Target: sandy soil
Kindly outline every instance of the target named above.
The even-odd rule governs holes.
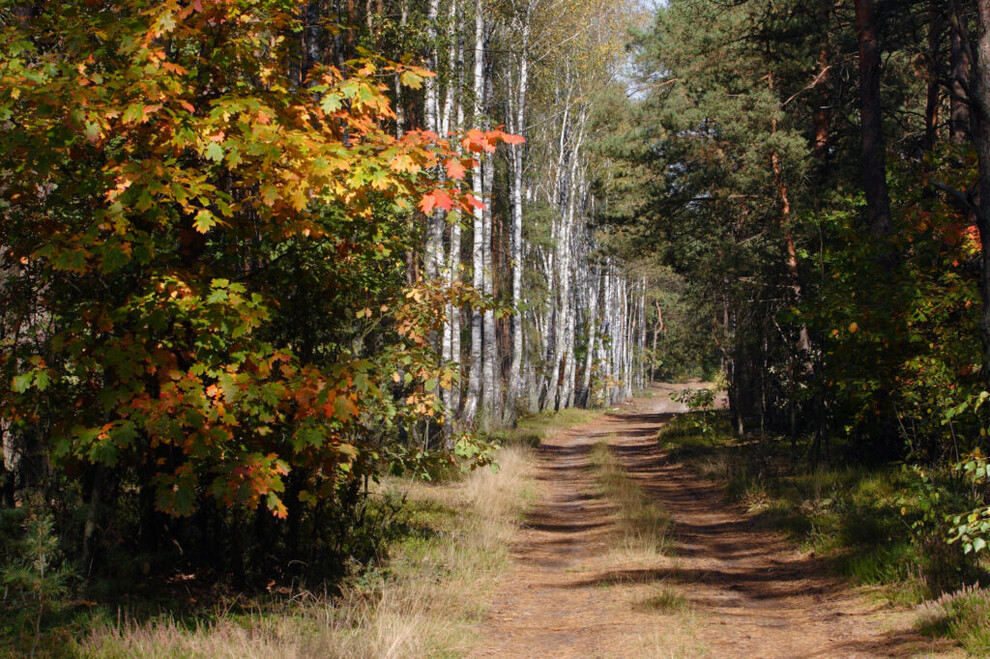
[[[910,611],[894,610],[830,577],[820,559],[800,552],[775,533],[758,529],[743,509],[726,505],[716,487],[668,460],[654,439],[658,429],[670,416],[684,410],[669,397],[678,386],[658,386],[651,397],[630,402],[621,412],[569,430],[543,443],[536,475],[541,488],[539,501],[514,543],[515,567],[501,582],[473,657],[865,657],[962,656],[958,651],[912,633]],[[674,518],[675,538],[670,556],[630,557],[614,550],[615,508],[598,497],[589,463],[590,448],[605,439],[626,469]],[[681,594],[691,603],[681,611],[658,611],[643,604],[665,587]]]

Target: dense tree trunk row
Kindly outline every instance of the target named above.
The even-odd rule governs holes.
[[[462,221],[437,213],[427,218],[422,272],[429,278],[440,278],[441,263],[448,284],[460,276],[462,263],[473,288],[490,300],[514,309],[507,322],[497,322],[495,309],[449,309],[442,340],[444,358],[461,366],[462,380],[443,393],[451,425],[513,424],[519,412],[617,401],[644,383],[640,349],[646,337],[642,298],[628,295],[619,264],[597,265],[599,247],[588,227],[593,215],[593,163],[584,149],[593,107],[589,102],[586,73],[564,59],[547,66],[560,50],[577,35],[561,31],[553,22],[553,6],[541,0],[523,0],[500,7],[488,7],[479,0],[468,6],[431,0],[427,7],[428,39],[433,45],[426,60],[434,66],[445,57],[449,63],[437,78],[426,80],[423,102],[426,128],[443,135],[452,129],[504,127],[508,132],[526,137],[528,143],[511,146],[496,154],[481,153],[469,176],[474,195],[485,203],[470,217],[470,249],[462,253]],[[549,230],[550,245],[527,245],[526,236],[533,231]],[[526,225],[530,209],[551,208],[550,217],[540,217],[531,230]],[[544,300],[536,300],[525,288],[527,280],[548,293]],[[534,130],[529,126],[536,113],[552,113]],[[539,105],[533,108],[531,85],[540,85]],[[454,71],[470,70],[470,84]],[[438,29],[437,17],[448,15]],[[588,273],[608,271],[596,278]],[[450,117],[462,117],[455,126]]]

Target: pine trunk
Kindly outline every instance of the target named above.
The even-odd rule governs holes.
[[[863,180],[868,212],[868,223],[871,233],[877,237],[889,235],[893,230],[889,194],[886,177],[886,158],[882,122],[882,112],[880,94],[880,73],[881,55],[873,0],[855,0],[855,14],[859,45],[859,61],[861,105],[862,161]]]
[[[981,288],[983,308],[980,326],[983,349],[983,372],[984,386],[990,389],[990,0],[978,0],[978,23],[971,83],[972,99],[974,103],[975,144],[979,165],[979,189],[978,224],[982,252],[981,269]]]

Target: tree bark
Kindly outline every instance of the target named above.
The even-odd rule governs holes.
[[[972,126],[969,93],[971,65],[970,54],[965,46],[962,33],[961,17],[956,16],[950,27],[950,64],[951,68],[950,89],[950,140],[956,144],[966,144],[972,139]]]
[[[822,41],[817,56],[814,99],[813,122],[815,135],[814,154],[817,159],[821,161],[827,160],[831,139],[831,101],[828,84],[831,70],[828,27],[830,22],[833,5],[833,0],[819,0],[818,16],[823,32]]]
[[[493,309],[485,309],[483,321],[484,334],[483,355],[483,367],[485,387],[482,404],[486,412],[486,420],[490,421],[498,417],[501,403],[501,373],[498,367],[498,347],[495,318]],[[489,161],[484,169],[482,178],[485,198],[489,200],[483,211],[483,260],[481,266],[484,294],[490,299],[494,299],[493,234],[493,214],[490,200],[494,181],[494,162]]]
[[[980,195],[977,218],[981,245],[981,291],[983,308],[980,324],[980,328],[983,350],[983,374],[984,386],[990,389],[990,0],[978,0],[977,38],[975,43],[971,85],[975,133],[975,144],[979,165],[979,187]]]
[[[444,213],[439,209],[427,216],[426,246],[424,257],[424,276],[430,280],[438,278],[443,260],[443,235]],[[424,81],[425,96],[424,109],[426,129],[436,134],[441,133],[439,99],[439,83],[437,77],[427,77]],[[437,49],[438,36],[436,27],[438,14],[439,0],[429,0],[427,12],[427,34],[428,48],[427,67],[432,71],[437,71],[439,59]]]
[[[859,45],[859,62],[861,103],[862,169],[868,216],[868,226],[873,235],[879,237],[889,235],[893,230],[889,194],[886,177],[886,157],[882,126],[882,114],[880,94],[880,51],[873,0],[855,0],[855,14]]]
[[[936,0],[932,0],[929,9],[928,58],[928,76],[925,117],[925,136],[922,149],[929,152],[933,150],[936,143],[939,123],[940,91],[940,84],[938,72],[938,60],[944,23],[940,3]]]
[[[471,347],[471,362],[469,376],[467,397],[465,403],[463,416],[466,423],[473,424],[476,416],[482,394],[483,362],[483,342],[484,320],[483,313],[475,309],[472,312]],[[475,30],[473,84],[473,126],[479,127],[482,120],[484,95],[485,24],[482,0],[475,0]],[[476,291],[482,292],[484,288],[484,273],[483,268],[484,254],[485,219],[483,210],[475,207],[473,217],[473,231],[472,262],[473,272],[472,285]],[[479,154],[478,164],[472,171],[472,189],[474,196],[484,201],[483,165]]]
[[[799,305],[802,300],[802,289],[796,253],[795,243],[792,231],[792,209],[789,190],[785,180],[780,155],[774,148],[771,152],[771,166],[777,191],[780,213],[779,227],[782,233],[786,252],[785,263],[789,278],[794,304]],[[811,348],[809,334],[806,324],[802,323],[799,327],[796,347],[798,354],[803,361],[803,368],[806,375],[812,371],[811,363],[808,357]],[[771,121],[771,134],[776,134],[778,130],[778,120],[775,115]],[[774,92],[774,76],[772,72],[768,76],[770,90]]]
[[[504,421],[510,426],[515,424],[517,412],[517,401],[521,387],[524,340],[523,334],[522,285],[524,264],[522,239],[523,209],[523,182],[525,145],[515,145],[510,152],[511,175],[510,180],[510,199],[512,223],[511,230],[510,255],[512,270],[512,299],[515,312],[512,318],[512,355],[506,399]],[[522,18],[519,63],[518,84],[514,96],[510,95],[510,129],[514,134],[525,135],[525,116],[529,77],[529,55],[530,15],[528,6]]]
[[[588,407],[590,401],[591,377],[594,370],[598,328],[597,326],[599,313],[599,292],[601,277],[598,269],[592,269],[589,275],[590,282],[589,291],[588,346],[586,355],[581,389],[578,402],[583,407]]]
[[[453,364],[460,372],[461,349],[460,307],[450,303],[447,307],[447,316],[444,328],[444,357],[447,362]],[[463,105],[456,98],[462,86],[463,77],[459,75],[448,83],[442,123],[444,133],[454,130],[458,130],[463,126],[464,116]],[[459,218],[449,226],[449,245],[445,273],[446,283],[451,286],[461,281],[461,224]],[[450,13],[451,36],[448,53],[449,70],[460,72],[463,68],[463,47],[460,38],[462,27],[462,21],[458,13],[458,0],[451,0]],[[449,449],[453,440],[456,419],[460,411],[461,389],[459,380],[455,379],[449,390],[445,392],[445,405],[447,417],[447,443]]]

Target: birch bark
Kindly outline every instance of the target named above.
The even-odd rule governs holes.
[[[517,403],[521,385],[524,342],[523,332],[522,287],[524,262],[522,241],[523,217],[523,201],[524,145],[517,145],[510,150],[511,175],[510,182],[510,199],[512,223],[511,229],[510,258],[512,266],[512,295],[514,314],[512,320],[512,359],[510,367],[508,391],[505,402],[505,422],[509,425],[515,424]],[[512,133],[525,136],[525,122],[526,102],[529,80],[529,61],[530,9],[528,4],[521,19],[521,27],[518,84],[514,94],[510,94],[510,128]]]
[[[460,370],[461,353],[460,336],[460,308],[453,304],[448,304],[444,329],[444,359]],[[442,129],[444,133],[460,129],[463,125],[464,113],[462,104],[455,98],[462,87],[463,77],[459,72],[457,77],[452,77],[447,85],[442,123]],[[448,47],[448,64],[452,76],[454,71],[460,72],[463,68],[463,45],[461,38],[463,22],[458,11],[458,0],[451,0],[449,11],[450,40]],[[446,283],[451,286],[460,281],[461,257],[461,229],[460,218],[450,224],[449,245],[446,266],[444,271]],[[461,392],[459,380],[455,379],[450,389],[444,393],[444,401],[447,412],[447,439],[448,445],[453,439],[453,431],[460,406]]]
[[[579,404],[584,407],[588,407],[590,400],[591,378],[595,363],[598,327],[597,326],[599,312],[598,311],[599,300],[598,296],[601,279],[600,271],[593,269],[590,275],[589,295],[588,346],[585,363],[581,390],[579,396]]]
[[[440,274],[440,269],[443,262],[443,227],[444,219],[442,210],[438,210],[427,217],[426,245],[424,259],[424,274],[427,279],[436,279]],[[425,99],[424,110],[426,129],[435,133],[441,133],[438,99],[439,80],[431,76],[424,79]],[[438,71],[437,23],[439,0],[429,0],[427,15],[427,34],[428,46],[427,67],[432,71]]]
[[[482,394],[483,362],[482,358],[484,321],[483,314],[477,310],[472,310],[470,365],[468,388],[463,415],[464,421],[470,425],[474,422]],[[482,0],[475,0],[474,68],[473,73],[473,124],[478,127],[482,119],[484,96],[485,23]],[[484,290],[484,214],[481,208],[475,208],[473,215],[473,231],[472,260],[473,272],[472,285],[479,292]],[[479,155],[478,165],[472,171],[472,191],[475,197],[484,201],[483,172],[483,165]]]

